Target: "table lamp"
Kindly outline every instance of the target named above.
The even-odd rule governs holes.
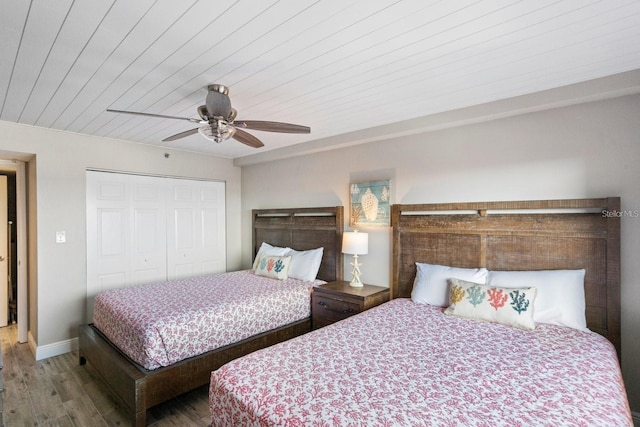
[[[355,287],[364,287],[360,279],[360,267],[361,265],[358,261],[358,255],[363,255],[368,253],[368,233],[359,233],[357,229],[352,232],[343,232],[342,248],[342,252],[346,254],[352,254],[354,259],[351,265],[353,267],[352,274],[353,277],[350,283],[350,286]]]

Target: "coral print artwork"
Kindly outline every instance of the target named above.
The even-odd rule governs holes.
[[[350,227],[365,226],[390,226],[390,180],[383,180],[381,181],[375,181],[356,183],[351,184],[350,191]]]

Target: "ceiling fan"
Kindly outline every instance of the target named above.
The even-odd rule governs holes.
[[[240,142],[252,147],[258,148],[264,146],[260,140],[243,129],[283,133],[310,133],[310,127],[280,122],[250,120],[236,121],[237,111],[231,107],[228,87],[218,84],[212,84],[207,87],[208,91],[205,104],[198,107],[197,111],[200,118],[190,118],[130,111],[107,109],[108,112],[122,113],[161,118],[184,120],[200,124],[200,127],[181,132],[163,139],[163,142],[175,140],[198,133],[208,139],[219,143],[229,138],[233,138]]]

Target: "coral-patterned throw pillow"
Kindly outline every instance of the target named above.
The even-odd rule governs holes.
[[[288,279],[288,272],[291,261],[291,256],[276,256],[266,255],[268,256],[263,256],[257,264],[255,271],[256,275],[268,277],[283,280]]]
[[[492,322],[527,330],[535,330],[535,324],[533,319],[534,305],[537,292],[536,287],[513,289],[488,286],[457,279],[448,279],[450,286],[450,305],[444,312],[445,314],[470,319]]]

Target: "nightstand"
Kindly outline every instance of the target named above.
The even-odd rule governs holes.
[[[388,288],[370,285],[365,285],[361,288],[351,287],[347,281],[336,281],[315,287],[312,294],[312,327],[315,329],[325,326],[356,314],[383,303],[389,300],[390,293]]]

